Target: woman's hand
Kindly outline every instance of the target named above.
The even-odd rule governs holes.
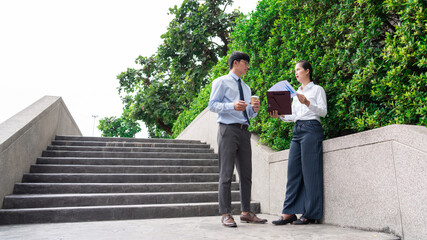
[[[310,104],[310,101],[302,94],[297,93],[298,100],[303,104],[307,106],[307,108]]]
[[[274,110],[273,112],[269,112],[270,116],[274,118],[277,118],[281,116],[282,115],[278,115],[278,110]]]

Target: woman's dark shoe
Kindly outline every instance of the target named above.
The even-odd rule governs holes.
[[[312,224],[316,223],[315,224],[319,223],[318,220],[314,219],[308,219],[303,216],[301,216],[300,219],[299,219],[295,221],[293,221],[293,224],[298,225]]]
[[[279,220],[273,221],[271,222],[275,225],[285,225],[289,223],[291,223],[297,220],[297,219],[296,215],[292,215],[292,216],[286,219],[285,220],[283,216],[281,216]]]

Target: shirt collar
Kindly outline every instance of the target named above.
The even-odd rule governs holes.
[[[305,86],[305,89],[309,89],[314,86],[314,82],[313,81],[309,81],[311,82]],[[302,86],[301,87],[300,85],[299,90],[302,90]]]
[[[229,74],[233,79],[237,81],[239,78],[238,76],[231,71],[230,70]]]

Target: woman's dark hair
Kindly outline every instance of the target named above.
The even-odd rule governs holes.
[[[304,69],[305,70],[309,69],[310,81],[313,81],[314,84],[318,84],[318,81],[314,79],[313,78],[313,69],[311,65],[308,61],[302,60],[298,62],[297,63],[297,64],[301,64],[301,65]]]
[[[228,60],[229,65],[230,69],[232,69],[234,61],[236,60],[238,61],[242,60],[246,60],[249,64],[250,60],[250,56],[245,53],[239,51],[236,51],[232,52]]]

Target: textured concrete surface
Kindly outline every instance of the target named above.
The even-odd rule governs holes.
[[[198,115],[192,122],[176,139],[193,140],[199,140],[207,143],[211,145],[215,152],[218,152],[217,138],[217,134],[218,124],[216,121],[217,114],[209,111],[207,107],[203,112]]]
[[[270,198],[270,214],[281,214],[283,208],[283,204],[285,199],[286,186],[287,178],[287,161],[280,161],[282,162],[277,162],[270,164],[271,168],[278,169],[275,171],[271,171],[270,178],[272,183],[269,187],[270,193],[269,192]]]
[[[4,122],[0,124],[0,206],[2,205],[3,197],[12,193],[15,182],[20,182],[23,174],[29,171],[30,165],[35,163],[36,160],[56,135],[60,134],[71,135],[82,135],[61,97],[45,96],[33,104]]]
[[[396,142],[393,143],[393,148],[395,156],[394,159],[396,167],[397,190],[399,194],[399,198],[401,213],[401,220],[404,227],[404,236],[408,239],[427,239],[427,192],[426,188],[427,184],[427,160],[426,153],[416,150],[409,146],[406,146]]]
[[[384,127],[323,141],[324,157],[324,222],[347,227],[354,227],[369,230],[391,232],[397,234],[405,239],[427,239],[427,192],[425,188],[427,182],[427,128],[423,126],[403,125],[392,125]],[[265,150],[265,146],[257,143],[257,138],[253,133],[252,137],[253,169],[253,180],[252,199],[261,203],[262,212],[268,214],[280,214],[285,194],[287,161],[288,157],[288,150],[273,153]],[[212,145],[216,145],[216,135],[212,134],[217,128],[214,114],[205,109],[181,134],[178,138],[185,139],[198,139]],[[269,163],[264,164],[267,158]]]
[[[356,227],[367,229],[390,231],[402,237],[402,231],[399,206],[398,195],[396,185],[395,172],[390,141],[365,146],[324,153],[325,158],[324,163],[324,221],[328,223],[349,227]]]
[[[425,188],[427,181],[427,128],[423,126],[399,125],[391,125],[385,127],[324,141],[324,157],[325,211],[324,222],[349,227],[354,227],[391,232],[400,236],[404,239],[427,239],[427,192]]]
[[[58,164],[54,165],[41,164],[38,157],[37,164],[32,165],[30,173],[24,175],[22,182],[26,184],[37,184],[32,187],[39,186],[43,188],[41,184],[62,184],[67,183],[74,184],[75,193],[68,193],[46,192],[42,194],[33,194],[29,193],[8,195],[4,199],[3,209],[0,209],[0,225],[5,224],[46,223],[121,220],[181,217],[204,216],[214,216],[218,214],[218,168],[217,163],[213,166],[200,165],[184,166],[176,165],[179,160],[178,155],[184,151],[191,153],[195,150],[209,151],[214,156],[213,160],[217,161],[216,156],[209,147],[188,148],[182,146],[184,140],[178,140],[180,148],[173,147],[173,141],[169,140],[170,145],[166,148],[154,148],[156,152],[152,157],[162,157],[163,150],[175,150],[169,159],[170,166],[165,164],[163,158],[154,165],[135,165],[139,161],[135,161],[130,165],[124,165],[124,161],[129,154],[143,149],[141,148],[116,146],[118,147],[105,147],[107,143],[104,138],[95,139],[91,137],[86,138],[78,137],[68,137],[75,145],[70,147],[65,143],[60,146],[53,144],[48,147],[49,151],[63,157],[66,152],[69,160],[79,154],[82,165],[64,164],[61,157],[55,159]],[[80,183],[88,191],[86,183],[92,185],[96,182],[105,186],[114,185],[117,191],[107,193],[99,191],[91,193],[79,193],[76,183]],[[148,192],[125,192],[117,186],[129,184],[134,186],[138,184],[155,182],[156,193]],[[88,156],[94,153],[101,153],[106,159],[111,159],[112,155],[119,153],[117,161],[118,165],[87,165],[94,162]],[[187,187],[190,182],[197,183],[216,183],[216,189],[209,191],[201,187],[199,191],[190,191]],[[234,190],[231,195],[233,211],[240,209],[240,191]],[[159,189],[163,184],[182,183],[180,193],[176,189],[172,192]],[[252,211],[259,213],[260,209],[259,203],[252,201],[251,206]],[[105,144],[100,146],[85,146],[87,141],[93,143],[97,140]],[[196,158],[201,163],[207,160],[210,164],[215,162],[202,158]],[[125,139],[116,138],[111,140],[120,143]],[[78,138],[84,143],[80,145],[76,143]],[[159,143],[159,139],[153,139],[154,145]],[[64,136],[59,136],[55,138],[63,140]],[[187,159],[183,163],[191,161]],[[47,155],[45,150],[43,156]],[[193,145],[193,141],[189,142]]]
[[[258,176],[252,178],[252,189],[256,189],[256,191],[252,191],[252,199],[260,199],[257,201],[264,202],[261,206],[261,212],[268,213],[271,207],[270,204],[270,190],[268,186],[276,186],[276,183],[271,184],[270,170],[269,157],[274,151],[269,148],[262,145],[256,146],[256,151],[252,151],[252,172],[253,176]],[[256,145],[258,141],[258,136],[252,133],[251,142],[252,146]]]
[[[39,224],[0,226],[0,239],[7,240],[16,240],[20,239],[31,240],[49,240],[54,239],[69,240],[80,239],[78,240],[93,239],[124,239],[128,240],[137,239],[145,239],[156,240],[173,239],[177,240],[182,239],[231,239],[236,240],[243,239],[247,240],[256,239],[277,239],[298,240],[305,239],[328,240],[383,240],[400,239],[390,234],[363,231],[349,228],[342,228],[330,225],[322,224],[305,225],[301,226],[294,225],[276,226],[270,223],[279,217],[269,215],[259,214],[260,217],[267,218],[269,222],[265,224],[250,224],[237,222],[238,228],[226,228],[221,225],[219,216],[209,217],[178,218],[137,220],[72,223]]]

